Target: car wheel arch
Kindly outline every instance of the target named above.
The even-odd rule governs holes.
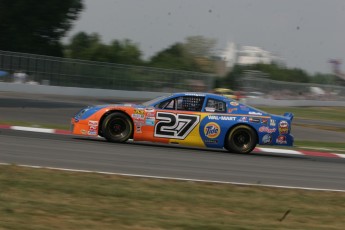
[[[228,141],[227,141],[229,136],[231,132],[231,131],[240,126],[244,126],[249,128],[255,133],[256,137],[256,145],[259,144],[259,136],[257,130],[252,126],[247,123],[240,123],[236,124],[228,128],[227,132],[224,138],[224,148],[227,149],[229,148],[227,147]]]
[[[134,123],[132,118],[129,115],[129,114],[121,110],[116,110],[116,109],[114,110],[110,110],[103,114],[99,121],[99,127],[102,127],[103,125],[103,123],[106,117],[114,113],[120,113],[126,116],[127,116],[127,117],[131,122],[133,127],[134,127]],[[103,136],[102,134],[102,130],[103,129],[99,128],[98,134],[101,136]],[[133,138],[133,133],[132,131],[130,138]]]

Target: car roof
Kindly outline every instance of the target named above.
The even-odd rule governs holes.
[[[184,96],[196,96],[211,97],[221,100],[232,100],[227,97],[222,95],[212,93],[200,92],[180,92],[178,93],[174,93],[169,96],[169,97]]]
[[[225,96],[217,94],[201,92],[179,92],[177,93],[173,93],[169,95],[163,96],[161,98],[157,98],[151,102],[150,100],[148,105],[154,106],[166,100],[171,100],[169,99],[179,97],[186,96],[192,96],[207,97],[211,97],[218,100],[223,101],[234,101],[234,100]]]

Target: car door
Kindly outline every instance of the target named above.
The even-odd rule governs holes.
[[[173,98],[167,100],[162,102],[155,107],[155,122],[154,129],[149,130],[147,129],[148,132],[145,134],[146,140],[157,142],[170,143],[196,146],[202,144],[198,130],[200,122],[200,115],[204,100],[204,97],[200,96],[187,95]],[[148,133],[152,130],[152,134]]]
[[[203,120],[200,123],[200,135],[203,142],[205,146],[213,148],[218,148],[223,147],[226,134],[227,134],[228,128],[231,124],[235,122],[236,117],[231,115],[227,113],[228,109],[224,100],[216,99],[217,98],[207,97],[205,103],[205,107],[201,115]]]

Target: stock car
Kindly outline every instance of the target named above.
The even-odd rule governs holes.
[[[290,132],[293,118],[293,113],[286,113],[282,115],[273,115],[221,95],[206,93],[186,92],[188,93],[176,93],[160,97],[141,104],[114,104],[90,106],[79,111],[71,120],[71,129],[73,134],[88,136],[102,137],[111,142],[126,142],[126,140],[155,142],[188,146],[225,149],[234,153],[250,153],[258,145],[269,145],[292,146],[294,139]]]

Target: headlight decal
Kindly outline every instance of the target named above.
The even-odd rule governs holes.
[[[109,105],[105,105],[101,106],[96,106],[92,107],[90,106],[81,110],[81,111],[76,114],[75,119],[78,120],[82,120],[86,119],[98,111],[108,106]]]

